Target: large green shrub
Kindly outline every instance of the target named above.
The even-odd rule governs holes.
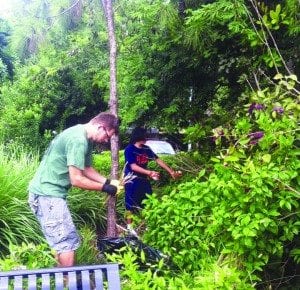
[[[0,271],[6,271],[22,269],[26,268],[27,269],[34,269],[52,267],[57,263],[54,257],[54,252],[52,252],[48,245],[44,243],[38,244],[28,243],[22,242],[20,245],[9,244],[9,254],[4,256],[0,260]]]
[[[107,259],[110,261],[116,262],[122,265],[122,267],[120,272],[122,289],[143,290],[151,290],[155,289],[160,290],[166,289],[175,290],[179,289],[186,290],[191,290],[232,289],[247,290],[254,289],[253,284],[246,282],[238,269],[225,263],[211,259],[211,261],[207,261],[204,268],[193,273],[186,271],[178,271],[165,265],[165,261],[163,260],[157,261],[157,263],[149,264],[143,252],[139,255],[129,247],[120,250],[118,254],[107,255]]]
[[[94,154],[93,159],[93,165],[97,170],[99,172],[104,176],[105,176],[109,177],[110,175],[112,163],[111,158],[111,152],[109,151],[102,151],[104,152]],[[119,175],[121,176],[124,165],[124,155],[122,149],[119,153]]]
[[[231,130],[223,130],[215,141],[227,139],[228,148],[220,147],[218,156],[212,158],[213,172],[206,173],[204,169],[200,171],[197,178],[181,184],[169,194],[159,198],[155,195],[151,196],[146,203],[146,208],[143,212],[148,229],[145,234],[145,240],[171,256],[176,264],[182,269],[190,271],[199,271],[206,262],[207,257],[220,257],[221,262],[241,270],[248,279],[257,279],[255,275],[273,256],[282,257],[284,244],[291,241],[298,235],[300,229],[299,214],[299,162],[297,158],[297,123],[299,115],[299,106],[293,95],[300,95],[294,88],[296,76],[284,77],[278,74],[279,83],[273,90],[267,89],[252,94],[250,98],[251,105],[247,107],[247,113],[239,115],[235,127]]]

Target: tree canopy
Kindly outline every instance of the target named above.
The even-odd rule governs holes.
[[[157,127],[170,132],[177,132],[200,123],[209,130],[227,121],[244,104],[242,93],[255,88],[259,82],[269,82],[265,76],[271,77],[279,71],[298,74],[299,70],[299,27],[298,2],[294,0],[276,2],[272,1],[259,2],[238,0],[200,1],[165,1],[132,0],[118,2],[115,8],[118,49],[118,89],[123,131],[129,125],[144,124]],[[22,113],[33,123],[38,123],[35,129],[30,132],[40,139],[45,133],[60,130],[75,123],[86,120],[97,111],[107,109],[109,79],[107,39],[104,14],[98,1],[19,1],[23,5],[15,6],[14,15],[20,20],[11,25],[10,50],[15,57],[16,77],[13,87],[7,84],[2,86],[4,107],[2,114],[3,121],[12,125],[1,133],[6,141],[14,135],[11,130],[19,117],[18,124],[27,127]],[[26,142],[38,143],[28,132],[23,136],[18,133],[14,136],[22,139]],[[2,38],[6,39],[7,34],[3,34]]]

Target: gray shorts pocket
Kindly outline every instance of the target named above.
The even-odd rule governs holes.
[[[43,231],[46,238],[50,243],[51,240],[51,244],[55,245],[56,244],[62,242],[65,238],[63,234],[63,222],[61,221],[48,221],[44,223]]]
[[[38,211],[38,205],[39,207],[38,198],[39,196],[32,193],[29,193],[28,201],[29,207],[30,207],[32,212],[36,215]]]

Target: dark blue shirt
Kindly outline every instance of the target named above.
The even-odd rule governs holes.
[[[156,160],[158,157],[148,146],[144,145],[143,145],[141,149],[132,144],[129,144],[125,149],[124,153],[125,155],[125,161],[126,165],[125,170],[125,176],[132,172],[136,175],[140,177],[146,177],[146,175],[135,172],[131,169],[130,165],[135,163],[136,164],[141,167],[145,169],[147,169],[148,162],[152,160]]]

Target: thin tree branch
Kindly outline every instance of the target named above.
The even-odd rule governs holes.
[[[50,19],[59,17],[63,15],[69,11],[77,5],[81,0],[77,0],[77,1],[67,8],[60,13],[56,15],[47,17],[47,19]],[[35,16],[35,18],[37,18],[41,19],[43,17]]]
[[[260,20],[262,24],[262,28],[265,39],[267,43],[268,43],[263,27],[264,26],[266,30],[272,41],[276,51],[278,54],[285,68],[289,75],[292,75],[292,73],[289,69],[283,57],[271,32],[269,28],[265,24],[262,16],[260,12],[259,11],[258,7],[256,5],[253,0],[250,0],[251,3]],[[269,50],[271,50],[269,44],[268,45]],[[296,81],[298,83],[300,83],[300,82]],[[277,66],[276,69],[277,71]],[[274,64],[275,66],[275,63]]]
[[[255,81],[257,87],[260,92],[261,90],[260,85],[258,80],[257,77],[256,73],[253,73],[253,74]]]
[[[276,178],[274,179],[282,184],[288,189],[293,192],[299,197],[300,197],[300,192],[290,186],[279,179]]]
[[[263,70],[259,69],[259,72],[272,84],[276,86],[277,85],[279,85],[273,81],[269,76],[267,76]],[[298,97],[300,93],[300,91],[299,91],[295,88],[291,89],[293,90],[286,90],[285,94],[286,93],[289,93],[296,97]]]
[[[107,0],[101,0],[101,2],[103,9],[106,20],[107,22]]]
[[[266,45],[272,59],[277,73],[278,75],[279,71],[278,68],[276,64],[275,59],[272,52],[271,48],[267,39],[266,35],[263,24],[261,27],[264,39],[263,42]],[[253,2],[253,0],[250,0],[250,1],[262,24],[264,23],[260,13],[259,12],[257,7]],[[258,34],[260,38],[261,39],[260,35],[257,30],[253,21],[253,19],[251,22],[253,26],[254,28],[255,26],[255,30]],[[250,18],[251,20],[251,15],[248,14],[248,15]],[[281,60],[282,58],[280,54]]]

